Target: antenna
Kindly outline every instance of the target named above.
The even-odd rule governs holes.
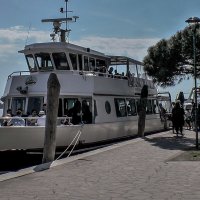
[[[27,44],[30,32],[31,27],[31,23],[30,23],[27,34],[27,39],[26,37],[25,46]]]
[[[71,30],[71,29],[68,28],[68,22],[76,22],[79,17],[77,16],[68,17],[68,12],[72,12],[73,11],[68,11],[68,0],[65,0],[66,5],[66,9],[65,11],[63,7],[60,8],[60,12],[66,14],[65,18],[49,19],[43,19],[42,22],[52,22],[53,24],[53,33],[50,34],[50,36],[54,42],[55,40],[55,36],[58,35],[59,35],[61,43],[62,42],[66,42],[66,36],[67,38],[68,43],[69,41],[69,34]],[[64,29],[61,29],[61,24],[63,23],[67,24],[66,25],[65,31]],[[67,37],[66,35],[67,33]]]

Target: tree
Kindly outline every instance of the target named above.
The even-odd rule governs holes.
[[[153,81],[159,85],[164,87],[167,86],[173,86],[176,82],[180,82],[184,79],[189,79],[193,73],[191,66],[193,66],[193,47],[192,38],[193,34],[191,29],[187,27],[183,31],[179,31],[168,40],[164,39],[160,40],[157,44],[153,46],[148,49],[148,53],[145,57],[143,61],[145,70],[149,76],[153,77]],[[196,65],[200,67],[200,30],[197,28],[196,39],[196,61],[197,61]],[[196,68],[200,73],[200,69]]]

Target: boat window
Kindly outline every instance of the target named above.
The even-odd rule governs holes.
[[[96,70],[102,73],[99,73],[100,76],[102,76],[106,73],[107,69],[106,65],[106,61],[104,60],[97,59],[96,62]]]
[[[59,102],[58,113],[58,117],[62,117],[63,116],[62,107],[62,100],[63,99],[59,98]]]
[[[83,70],[82,65],[83,67],[82,63],[83,65],[82,60],[82,55],[79,54],[78,57],[79,66],[79,70]]]
[[[28,115],[31,114],[33,109],[35,109],[37,112],[38,114],[41,109],[43,102],[43,97],[29,97],[28,102],[27,113]]]
[[[132,116],[137,115],[136,106],[135,99],[126,99],[127,111],[128,116]]]
[[[12,105],[11,109],[12,109],[14,115],[16,115],[16,111],[19,109],[21,109],[23,112],[25,109],[26,98],[24,97],[13,97],[12,100]]]
[[[146,113],[147,114],[152,114],[153,112],[152,101],[153,100],[149,99],[147,100]]]
[[[84,56],[84,71],[89,71],[89,68],[88,57]]]
[[[95,99],[94,101],[94,118],[95,120],[96,116],[98,116],[97,108],[97,104]]]
[[[76,98],[64,98],[64,114],[65,116],[69,114],[69,110],[74,107],[75,102],[79,99]]]
[[[89,68],[91,71],[95,71],[95,59],[93,58],[89,58]]]
[[[31,55],[26,55],[26,60],[30,71],[37,71],[37,69],[35,61],[33,57],[33,55],[29,54]]]
[[[9,97],[7,101],[9,103],[7,104],[9,109],[11,106],[11,99]]]
[[[115,103],[116,113],[117,117],[126,117],[127,116],[126,107],[125,99],[119,98],[115,99],[114,98]]]
[[[53,67],[50,56],[48,53],[41,53],[39,54],[35,54],[35,55],[39,69],[42,70],[48,70],[46,71],[51,70],[53,69]]]
[[[158,101],[156,100],[152,100],[153,104],[153,113],[155,114],[159,113],[158,105]]]
[[[145,73],[143,68],[145,68],[141,65],[137,65],[138,75],[139,79],[140,78],[146,79],[146,73]]]
[[[136,103],[137,113],[138,114],[140,110],[140,99],[136,99]]]
[[[70,69],[69,66],[66,55],[64,52],[60,52],[62,53],[52,53],[53,58],[56,68],[56,69],[61,70],[68,70]]]
[[[105,109],[107,114],[110,114],[111,112],[111,106],[108,100],[107,102],[106,100],[105,105]]]
[[[129,66],[129,70],[130,74],[134,77],[137,77],[137,72],[136,65],[134,64],[130,64]]]
[[[120,64],[122,65],[117,65],[115,70],[114,71],[115,74],[117,78],[120,78],[121,74],[122,76],[126,76],[127,72],[127,65]]]
[[[96,65],[99,69],[100,68],[104,66],[106,66],[106,64],[105,60],[103,60],[97,59],[96,61]]]
[[[72,64],[73,70],[77,70],[77,55],[75,54],[70,53],[69,56]]]

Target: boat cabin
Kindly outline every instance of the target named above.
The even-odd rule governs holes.
[[[131,104],[135,116],[136,112],[136,100],[129,98],[137,95],[137,99],[139,99],[142,86],[146,83],[149,87],[149,96],[155,96],[157,92],[152,82],[143,69],[142,63],[133,59],[123,56],[109,56],[91,49],[78,46],[70,43],[55,42],[53,43],[43,43],[27,45],[20,53],[24,53],[29,70],[27,76],[27,72],[15,72],[9,75],[6,89],[2,98],[4,101],[5,111],[10,107],[15,115],[18,108],[22,109],[24,114],[28,116],[34,108],[38,112],[43,109],[43,105],[47,102],[47,84],[49,75],[52,71],[57,74],[61,87],[59,102],[58,117],[68,116],[68,112],[74,105],[76,101],[86,102],[93,116],[93,122],[101,121],[98,117],[97,110],[106,106],[100,105],[99,101],[105,101],[107,106],[109,101],[111,101],[110,106],[117,110],[113,116],[105,114],[113,119],[121,116],[130,115],[127,111],[123,114],[119,114],[119,110],[128,109],[128,105],[125,104]],[[152,99],[151,102],[152,108],[154,103]]]

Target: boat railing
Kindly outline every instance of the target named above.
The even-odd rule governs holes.
[[[136,87],[140,87],[146,84],[152,89],[156,88],[155,87],[152,81],[145,78],[141,78],[132,76],[132,77],[125,76],[121,74],[109,74],[107,71],[106,73],[97,71],[92,71],[74,70],[69,70],[65,72],[67,72],[76,75],[82,75],[84,79],[85,78],[89,76],[98,76],[107,78],[118,79],[131,81],[129,85],[132,86]],[[14,76],[30,75],[30,71],[18,71],[11,73],[8,77],[8,79]]]
[[[6,117],[0,117],[0,126],[9,126],[7,127],[14,126],[45,126],[45,122],[46,118],[42,118],[38,116],[39,117],[20,117],[16,116],[12,117],[4,116]],[[57,126],[68,125],[72,125],[71,120],[72,122],[72,118],[70,117],[57,117]],[[44,124],[42,125],[38,124],[38,119],[42,119],[44,120]]]
[[[9,79],[13,76],[19,76],[26,75],[30,75],[30,71],[16,71],[12,73],[8,76],[8,80]]]
[[[126,76],[122,76],[124,75],[118,74],[116,75],[102,72],[96,71],[79,71],[78,74],[85,76],[99,76],[108,78],[119,79],[128,79],[128,77]]]

